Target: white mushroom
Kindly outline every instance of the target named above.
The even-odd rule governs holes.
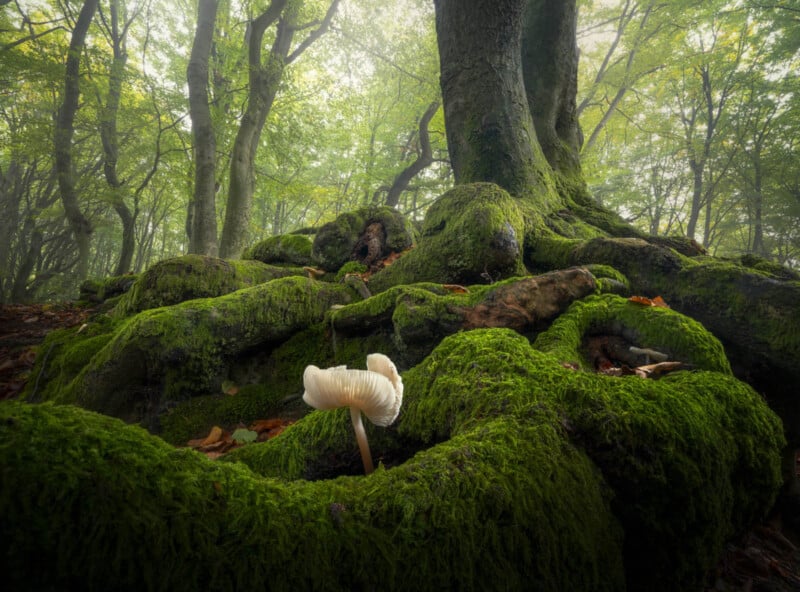
[[[322,369],[312,365],[306,367],[303,377],[305,392],[302,399],[309,405],[320,410],[326,410],[348,406],[366,474],[370,474],[374,470],[366,434],[361,417],[362,411],[372,423],[381,426],[388,426],[396,419],[402,403],[403,385],[395,366],[387,356],[380,354],[370,354],[367,358],[367,370],[348,369],[344,366]]]

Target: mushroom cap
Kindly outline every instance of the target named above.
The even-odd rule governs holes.
[[[363,412],[372,423],[381,426],[388,426],[397,418],[402,401],[402,389],[398,392],[388,377],[373,371],[350,369],[341,366],[327,369],[322,369],[310,364],[304,371],[303,379],[305,390],[303,400],[315,409],[326,410],[346,406],[357,408]]]
[[[397,370],[395,365],[390,358],[383,354],[378,353],[368,354],[366,361],[367,369],[371,371],[379,373],[388,378],[398,393],[401,403],[403,392],[403,384],[402,379]]]

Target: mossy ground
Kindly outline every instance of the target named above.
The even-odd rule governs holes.
[[[629,589],[667,590],[695,589],[726,538],[768,509],[779,486],[780,422],[750,387],[721,372],[685,372],[659,381],[601,376],[565,368],[558,357],[533,349],[525,338],[507,329],[465,331],[447,338],[419,365],[405,373],[406,400],[396,427],[373,439],[377,457],[402,449],[404,457],[394,466],[381,466],[369,477],[320,478],[331,458],[344,466],[356,447],[346,412],[313,412],[268,443],[246,446],[216,464],[190,452],[174,450],[135,427],[69,407],[3,404],[0,425],[5,486],[0,493],[0,511],[11,518],[2,524],[7,579],[56,587],[80,583],[86,588],[195,590],[201,581],[217,589],[346,589],[361,588],[439,590],[530,589],[532,581],[541,590],[620,590]],[[55,509],[39,520],[42,504]],[[40,570],[43,561],[56,569]]]

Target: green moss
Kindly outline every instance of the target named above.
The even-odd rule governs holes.
[[[196,589],[201,581],[217,589],[351,589],[355,588],[441,590],[529,589],[531,580],[542,590],[619,590],[628,589],[669,590],[698,588],[726,538],[769,509],[780,482],[781,423],[753,390],[725,373],[703,371],[678,373],[658,381],[630,377],[616,378],[565,369],[557,357],[532,349],[525,338],[507,329],[465,331],[446,338],[422,363],[404,373],[405,401],[395,429],[369,428],[376,457],[387,461],[368,477],[343,476],[329,479],[325,468],[350,473],[358,454],[346,411],[313,412],[269,442],[247,446],[214,464],[193,453],[174,451],[135,428],[76,409],[0,404],[0,463],[4,468],[0,510],[7,518],[0,527],[8,583],[45,588],[67,587],[141,589],[153,580],[165,589]],[[362,565],[382,565],[381,570],[364,570]],[[40,570],[43,560],[54,569]]]
[[[439,197],[427,211],[423,224],[420,243],[417,247],[370,278],[370,287],[375,294],[392,286],[425,281],[470,284],[486,283],[526,273],[522,261],[522,242],[524,234],[524,221],[519,202],[498,186],[484,182],[459,186]]]
[[[238,291],[218,298],[198,299],[191,302],[142,312],[123,324],[106,346],[96,354],[73,382],[59,394],[59,401],[76,402],[84,406],[132,421],[157,415],[171,402],[185,400],[192,396],[218,392],[233,357],[263,345],[281,342],[304,327],[321,321],[331,304],[348,302],[350,297],[344,287],[297,277],[288,277]]]
[[[111,298],[117,297],[128,291],[137,279],[138,276],[134,274],[127,274],[120,276],[115,276],[106,278],[86,280],[80,285],[80,300],[95,303],[101,303]]]
[[[748,354],[752,357],[761,357],[772,365],[790,370],[796,367],[796,360],[800,359],[800,308],[797,304],[800,293],[800,281],[777,281],[769,274],[744,268],[738,265],[717,261],[693,265],[681,270],[676,279],[671,298],[675,300],[677,306],[702,322],[713,319],[715,330],[719,336],[732,344],[737,343],[735,337],[746,329]]]
[[[336,281],[342,281],[347,274],[354,273],[358,274],[363,273],[367,271],[367,266],[363,264],[356,261],[347,261],[337,272],[335,278]]]
[[[80,372],[88,364],[92,357],[104,347],[111,339],[115,330],[121,324],[104,315],[96,315],[89,320],[82,329],[77,327],[52,331],[48,333],[38,350],[35,364],[30,377],[26,383],[22,398],[33,402],[44,401],[58,398],[62,391]]]
[[[600,293],[614,293],[620,295],[630,294],[630,285],[627,278],[613,267],[599,264],[595,264],[585,266],[597,280]]]
[[[240,463],[212,463],[196,453],[174,450],[142,431],[110,419],[71,408],[0,405],[0,457],[15,486],[0,489],[0,510],[11,514],[0,526],[7,584],[18,587],[135,590],[320,589],[447,590],[528,589],[533,578],[540,590],[618,590],[623,588],[619,557],[619,531],[609,516],[603,491],[587,458],[566,443],[559,429],[551,427],[552,416],[543,410],[537,421],[487,421],[441,445],[421,451],[401,466],[388,470],[380,468],[368,478],[349,477],[313,482],[298,480],[288,482],[256,476]],[[294,426],[274,441],[242,448],[277,448],[271,443],[290,437]],[[49,451],[54,433],[63,443]],[[317,413],[303,421],[312,427]]]
[[[184,445],[188,440],[206,435],[214,425],[231,426],[241,423],[247,424],[256,419],[272,417],[284,393],[275,390],[268,385],[258,384],[240,386],[236,395],[219,394],[196,397],[180,403],[161,414],[159,418],[159,435],[168,442],[175,445]]]
[[[619,379],[574,372],[572,381],[556,391],[566,404],[574,436],[600,468],[616,496],[611,506],[625,528],[625,560],[629,589],[665,591],[698,589],[707,570],[715,563],[727,540],[766,515],[781,484],[779,452],[784,444],[780,421],[749,386],[729,376],[707,372],[683,372],[657,381],[627,377]]]
[[[410,222],[394,208],[383,206],[370,206],[342,214],[334,221],[324,225],[316,235],[312,247],[312,258],[323,270],[336,271],[349,261],[356,259],[355,248],[360,237],[371,223],[380,223],[385,233],[385,256],[392,252],[403,252],[415,243],[415,232]]]
[[[526,230],[523,256],[526,267],[533,273],[541,273],[556,269],[562,269],[573,265],[571,258],[573,250],[583,243],[582,239],[569,239],[562,237],[543,225],[534,224]],[[592,263],[591,261],[586,261],[581,264]]]
[[[312,242],[310,238],[304,235],[291,234],[270,237],[245,250],[242,256],[244,260],[254,259],[269,264],[282,264],[298,266],[308,266],[312,264]]]
[[[122,317],[141,311],[175,304],[193,299],[220,296],[246,287],[250,287],[273,279],[295,275],[305,275],[301,269],[276,267],[252,260],[226,260],[198,255],[187,255],[161,261],[153,265],[141,275],[121,300],[114,311],[115,316]]]
[[[800,281],[800,273],[799,273],[784,266],[753,254],[745,254],[738,260],[743,266],[763,273],[767,273],[778,279]]]
[[[595,334],[609,334],[623,337],[632,345],[642,348],[655,349],[668,355],[670,360],[685,362],[695,368],[730,374],[731,370],[721,343],[697,322],[668,308],[643,306],[614,295],[609,294],[590,297],[574,303],[567,311],[556,320],[548,331],[538,336],[535,343],[537,349],[553,354],[562,362],[575,364],[583,368],[589,368],[589,362],[581,352],[584,337]]]

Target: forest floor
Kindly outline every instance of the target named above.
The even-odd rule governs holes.
[[[716,566],[708,575],[708,583],[703,592],[800,592],[800,533],[788,531],[781,523],[780,517],[774,516],[769,520],[755,527],[737,539],[727,544],[723,554]],[[93,313],[92,309],[66,304],[50,305],[0,305],[0,401],[17,397],[24,387],[36,358],[37,347],[49,332],[58,329],[83,325]]]

